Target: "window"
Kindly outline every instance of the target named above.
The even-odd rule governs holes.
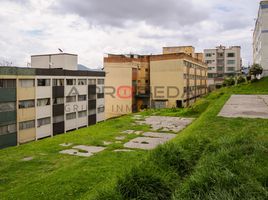
[[[227,64],[235,64],[235,60],[227,60]]]
[[[76,119],[76,112],[72,113],[66,114],[66,120],[69,120]]]
[[[37,121],[37,126],[39,127],[44,126],[51,123],[51,118],[49,117],[45,118],[39,119]]]
[[[35,101],[33,100],[26,100],[24,101],[19,101],[19,107],[20,109],[25,108],[30,108],[35,107]]]
[[[60,104],[64,104],[64,98],[56,98],[53,100],[53,104],[56,105]]]
[[[67,95],[66,100],[67,103],[76,102],[76,96],[68,96]]]
[[[59,123],[64,121],[64,117],[62,114],[61,116],[57,116],[53,117],[53,123]]]
[[[89,94],[88,97],[89,100],[95,100],[96,98],[96,94]]]
[[[87,111],[82,111],[78,112],[78,118],[82,118],[87,116]]]
[[[20,122],[19,125],[19,130],[21,130],[30,129],[35,127],[35,120],[31,120],[31,121]]]
[[[85,79],[78,79],[78,85],[87,85],[87,80]]]
[[[68,85],[76,85],[76,79],[66,79],[67,86]]]
[[[95,115],[96,113],[96,109],[95,108],[93,109],[89,109],[88,111],[88,115]]]
[[[64,79],[53,79],[53,86],[64,86]]]
[[[0,88],[16,88],[16,80],[10,79],[11,80],[7,79],[0,79]]]
[[[37,106],[39,107],[46,106],[50,105],[50,98],[47,98],[43,99],[38,99],[37,102]]]
[[[38,79],[37,81],[37,85],[40,86],[50,86],[50,79]]]
[[[213,78],[214,77],[213,74],[209,73],[208,74],[208,78]]]
[[[210,53],[206,53],[205,56],[208,57],[212,57],[212,54]]]
[[[235,53],[229,53],[228,52],[227,57],[235,57]]]
[[[20,81],[19,79],[20,87],[25,88],[30,88],[35,86],[35,80],[33,79],[21,79]]]
[[[104,93],[98,93],[97,96],[97,98],[104,98]]]
[[[88,85],[96,85],[96,79],[88,79]]]
[[[16,124],[9,124],[11,125],[7,125],[0,127],[0,135],[4,135],[12,133],[15,133],[17,130],[17,128]]]
[[[103,106],[99,107],[98,108],[98,113],[103,113],[105,111],[105,107]]]
[[[98,79],[98,84],[100,85],[104,85],[104,79]]]
[[[14,102],[3,102],[5,103],[0,103],[0,113],[3,112],[9,112],[17,110],[16,109],[16,103]]]
[[[218,66],[217,69],[219,71],[223,71],[225,69],[222,67]]]
[[[78,101],[86,101],[87,99],[87,95],[79,95],[78,97]]]
[[[228,66],[227,71],[235,71],[235,68],[233,67],[229,67]]]

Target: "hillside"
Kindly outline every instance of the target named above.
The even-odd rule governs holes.
[[[256,83],[242,85],[235,87],[221,89],[198,101],[192,108],[180,109],[152,110],[140,114],[143,115],[161,115],[195,117],[195,121],[170,142],[152,151],[137,150],[130,152],[113,152],[114,149],[123,148],[122,144],[116,143],[111,144],[102,152],[90,158],[83,158],[59,154],[63,148],[58,144],[67,143],[102,146],[104,141],[115,141],[115,137],[119,135],[124,130],[130,129],[147,131],[150,127],[133,124],[133,116],[126,116],[108,121],[70,133],[24,145],[5,149],[0,151],[0,199],[112,199],[116,200],[125,199],[211,199],[267,199],[268,163],[267,153],[268,141],[268,120],[262,119],[229,118],[217,117],[217,115],[231,94],[268,94],[268,77]],[[125,142],[136,136],[128,135]],[[24,161],[25,158],[32,158],[28,161]]]

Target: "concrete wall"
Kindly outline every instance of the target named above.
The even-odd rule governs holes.
[[[78,59],[77,55],[70,54],[66,54],[62,53],[63,54],[58,54],[40,55],[35,55],[31,57],[31,66],[34,68],[61,68],[69,70],[77,70]]]
[[[128,88],[132,87],[132,67],[136,67],[130,63],[109,63],[105,62],[104,65],[105,70],[106,74],[105,85],[106,89],[105,94],[105,117],[106,119],[119,116],[124,114],[128,114],[132,112],[132,98],[121,98],[123,97],[132,95],[128,93],[132,92]],[[126,91],[121,87],[128,87],[127,94],[123,93]],[[111,94],[108,93],[113,93]]]
[[[182,99],[181,98],[181,97],[183,90],[184,83],[183,82],[183,72],[184,74],[183,60],[162,60],[158,61],[151,61],[150,66],[150,76],[152,92],[152,101],[161,100],[167,100],[167,102],[166,106],[169,107],[176,107],[176,100]],[[175,90],[170,90],[170,93],[168,97],[168,88],[171,87],[175,87],[179,89],[180,93],[181,94],[177,97],[169,97],[176,95],[177,91]]]

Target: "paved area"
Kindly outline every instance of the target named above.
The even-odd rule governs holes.
[[[159,130],[166,131],[178,132],[182,130],[188,125],[192,123],[193,119],[191,118],[170,117],[163,116],[151,116],[144,119],[146,120],[143,121],[137,121],[138,124],[145,124],[150,125],[152,130],[155,131]]]
[[[175,137],[176,137],[176,134],[160,133],[151,132],[147,132],[142,134],[147,137],[140,137],[133,139],[128,142],[124,144],[124,147],[129,148],[141,149],[148,150],[156,148],[157,146],[166,142],[170,140]]]
[[[246,118],[259,118],[268,119],[268,95],[232,95],[228,101],[226,103],[219,114],[217,115],[219,116],[233,118],[241,117]]]

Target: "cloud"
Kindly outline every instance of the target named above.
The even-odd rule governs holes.
[[[60,0],[52,7],[55,11],[63,13],[74,13],[86,19],[89,24],[100,25],[105,25],[119,27],[124,27],[128,25],[128,23],[135,22],[144,22],[150,25],[167,28],[175,29],[181,27],[179,26],[192,25],[198,23],[203,20],[207,19],[209,15],[204,9],[200,9],[202,6],[195,4],[188,0],[167,0],[163,1],[151,0],[92,0],[81,0],[77,1],[69,0]]]
[[[212,48],[221,44],[226,46],[235,45],[241,45],[243,59],[245,64],[252,60],[252,31],[258,8],[258,2],[250,0],[184,0],[138,0],[134,1],[126,0],[79,0],[75,1],[67,0],[1,0],[0,13],[0,49],[4,49],[0,56],[0,62],[4,60],[10,61],[19,66],[26,66],[31,54],[56,53],[58,48],[62,48],[67,52],[78,54],[80,63],[92,68],[102,66],[104,53],[127,53],[150,54],[161,53],[162,46],[189,45],[195,46],[197,51],[201,51],[205,48]]]

